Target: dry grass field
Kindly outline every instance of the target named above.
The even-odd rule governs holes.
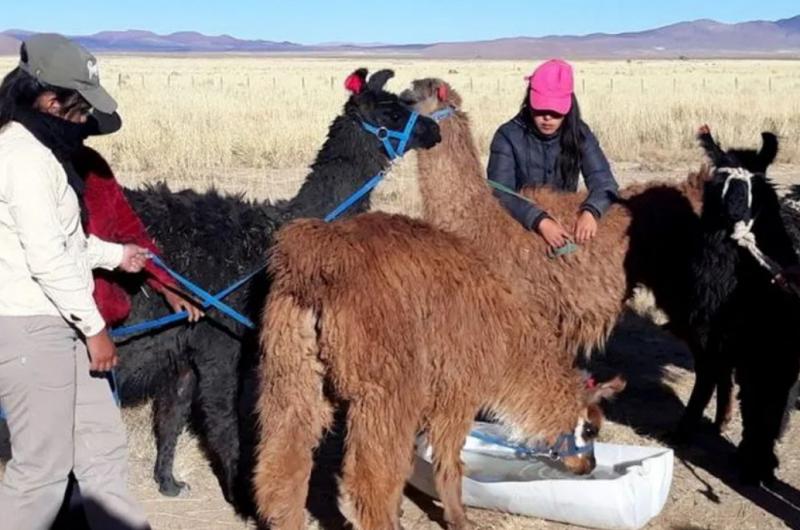
[[[473,116],[479,147],[486,154],[494,130],[518,109],[533,62],[490,61],[437,61],[371,57],[339,59],[238,56],[192,57],[153,57],[109,56],[101,58],[101,80],[119,100],[126,127],[118,135],[96,142],[110,157],[115,167],[131,179],[154,175],[205,182],[226,178],[241,170],[303,167],[311,160],[332,117],[340,110],[345,94],[342,84],[346,75],[356,67],[393,68],[397,74],[388,87],[399,91],[413,78],[432,76],[445,78],[464,95],[465,107]],[[576,88],[587,122],[595,129],[610,159],[661,167],[696,158],[692,134],[699,123],[708,122],[726,142],[748,142],[766,127],[786,138],[782,155],[783,162],[800,162],[800,61],[714,61],[660,61],[576,62]],[[14,64],[11,57],[0,57],[0,72]]]
[[[516,113],[532,63],[493,61],[427,61],[393,58],[174,57],[105,56],[100,58],[101,78],[120,103],[125,125],[121,133],[91,142],[107,155],[127,186],[163,178],[175,188],[214,186],[258,198],[290,197],[299,186],[332,118],[339,112],[346,96],[342,83],[346,75],[358,66],[395,69],[397,75],[388,88],[401,91],[413,78],[435,76],[446,79],[463,94],[484,157],[495,128]],[[761,129],[775,130],[782,138],[782,151],[774,174],[782,185],[800,179],[800,61],[622,61],[576,63],[577,90],[586,120],[596,132],[622,183],[652,178],[679,178],[701,161],[692,134],[699,124],[708,122],[725,145],[755,145]],[[800,528],[800,428],[795,421],[778,450],[783,462],[776,491],[740,489],[730,472],[728,461],[741,433],[738,417],[730,433],[722,440],[703,435],[697,447],[678,450],[672,492],[664,513],[647,527],[655,529]],[[617,333],[596,367],[599,373],[621,371],[630,381],[627,392],[607,408],[611,421],[602,438],[619,443],[657,444],[675,423],[692,385],[691,358],[682,346],[653,327],[632,319]],[[143,500],[155,529],[204,529],[247,528],[225,503],[199,447],[191,436],[183,436],[178,450],[177,475],[194,487],[187,498],[169,499],[159,495],[151,477],[155,453],[149,421],[149,407],[125,412],[131,441],[132,489]],[[419,207],[413,155],[409,155],[376,192],[375,208],[415,214]],[[404,504],[403,526],[412,530],[439,528],[440,512],[431,501],[411,493]],[[568,528],[564,525],[471,509],[470,516],[481,527],[512,530]],[[14,59],[0,56],[0,72],[13,67]],[[335,521],[320,528],[335,528]]]

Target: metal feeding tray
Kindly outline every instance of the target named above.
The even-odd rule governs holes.
[[[577,476],[570,473],[557,463],[547,458],[521,458],[511,449],[471,435],[467,439],[461,454],[466,469],[462,487],[463,502],[468,506],[502,511],[594,528],[611,529],[640,529],[662,510],[668,497],[673,471],[673,451],[667,448],[595,443],[596,470],[589,475]],[[409,481],[412,486],[433,497],[438,498],[434,483],[430,449],[422,435],[418,440],[413,473]],[[472,430],[495,437],[502,436],[501,426],[476,421]]]

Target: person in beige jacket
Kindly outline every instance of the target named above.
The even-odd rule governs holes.
[[[82,182],[69,161],[84,137],[82,128],[90,113],[113,114],[117,104],[100,85],[96,59],[80,46],[59,35],[45,34],[30,36],[22,45],[19,65],[0,84],[0,404],[7,417],[13,455],[0,486],[0,529],[47,529],[52,524],[63,501],[70,471],[80,484],[88,522],[93,529],[149,529],[144,513],[127,489],[128,456],[125,429],[105,374],[117,364],[116,350],[93,299],[93,267],[139,272],[147,260],[147,251],[135,245],[118,245],[85,235],[81,204]]]

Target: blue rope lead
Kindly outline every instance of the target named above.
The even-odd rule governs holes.
[[[155,254],[151,254],[151,260],[170,275],[194,295],[201,299],[204,303],[217,309],[250,329],[254,329],[255,325],[246,317],[229,306],[218,300],[212,295],[181,275],[169,268],[163,260]]]
[[[381,172],[373,177],[358,190],[327,215],[325,216],[324,221],[329,222],[336,220],[343,213],[370,191],[375,188],[384,176],[384,172]]]
[[[173,313],[162,317],[126,326],[115,328],[110,331],[111,338],[118,338],[139,334],[164,327],[187,318],[188,314],[185,310],[177,313]],[[225,289],[213,295],[213,299],[217,301],[221,301],[244,285],[266,267],[262,266],[247,275]],[[203,303],[203,309],[207,309],[212,306],[207,303]]]
[[[571,433],[567,433],[561,434],[553,445],[544,444],[537,446],[532,446],[513,444],[504,438],[486,433],[476,430],[470,431],[470,436],[478,439],[484,442],[513,450],[518,458],[529,458],[543,456],[551,458],[561,458],[579,455],[592,452],[594,445],[590,442],[582,447],[578,447],[575,440],[575,435]]]

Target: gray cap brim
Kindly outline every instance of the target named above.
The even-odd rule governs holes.
[[[122,121],[120,115],[116,112],[109,114],[103,113],[94,109],[88,118],[86,125],[86,134],[90,136],[94,136],[111,134],[116,132],[122,127]]]
[[[113,114],[117,108],[117,103],[109,93],[101,86],[98,86],[90,88],[82,88],[77,90],[91,106],[101,112],[107,114]]]

